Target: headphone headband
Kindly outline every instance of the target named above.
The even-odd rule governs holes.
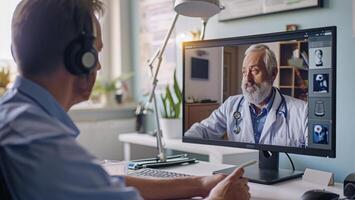
[[[67,70],[74,75],[84,75],[90,73],[90,71],[96,67],[98,60],[98,55],[97,51],[94,47],[94,43],[96,36],[96,27],[93,21],[91,16],[88,16],[90,23],[84,23],[83,28],[84,29],[79,36],[69,43],[65,50],[64,61]]]

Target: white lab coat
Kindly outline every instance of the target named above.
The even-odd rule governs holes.
[[[308,145],[308,107],[306,102],[284,95],[285,102],[282,101],[282,97],[279,91],[275,90],[276,92],[272,107],[269,111],[261,135],[259,144],[276,145],[294,147],[302,147]],[[254,134],[251,117],[249,106],[249,104],[245,99],[241,104],[239,110],[241,114],[241,119],[239,123],[240,131],[238,134],[233,132],[236,126],[236,121],[232,114],[237,110],[239,101],[242,99],[242,95],[230,96],[218,109],[217,109],[207,118],[200,122],[193,124],[191,128],[185,133],[185,137],[212,139],[221,139],[226,131],[227,133],[229,141],[233,141],[249,143],[255,143]],[[286,110],[287,107],[287,115],[284,114]],[[286,103],[287,106],[283,105]]]

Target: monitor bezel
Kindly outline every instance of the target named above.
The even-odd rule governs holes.
[[[235,142],[220,140],[208,140],[184,137],[184,130],[182,140],[182,141],[188,143],[192,143],[214,145],[231,147],[251,149],[266,151],[282,152],[289,153],[306,155],[335,158],[336,156],[336,67],[336,54],[337,48],[336,44],[337,36],[336,37],[337,31],[336,26],[330,26],[328,27],[324,27],[290,31],[278,32],[254,35],[235,37],[217,39],[193,41],[184,42],[182,50],[183,64],[182,72],[183,76],[182,90],[183,98],[183,106],[182,113],[183,122],[185,122],[185,50],[187,46],[190,48],[197,48],[202,47],[206,48],[211,47],[224,46],[232,44],[237,45],[261,43],[266,43],[271,42],[293,40],[320,32],[332,32],[332,79],[331,83],[333,88],[332,93],[332,140],[331,149],[300,148],[296,147],[292,147],[269,145]],[[185,123],[182,123],[183,131]]]

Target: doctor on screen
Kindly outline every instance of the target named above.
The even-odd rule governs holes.
[[[243,75],[242,84],[243,95],[231,96],[217,109],[207,118],[200,122],[193,124],[189,130],[185,133],[185,137],[212,139],[226,139],[225,134],[227,132],[227,140],[231,141],[251,143],[295,147],[303,147],[307,146],[308,126],[308,112],[307,103],[301,100],[281,94],[277,88],[273,87],[273,83],[278,73],[276,57],[272,51],[266,45],[260,44],[250,46],[246,51],[242,71]]]

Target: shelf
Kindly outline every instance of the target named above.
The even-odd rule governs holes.
[[[297,49],[299,49],[299,46],[297,42],[289,42],[287,43],[280,43],[280,66],[285,66],[289,65],[288,63],[288,59],[293,57],[294,51]]]
[[[292,68],[283,68],[285,69],[280,69],[280,86],[292,86],[293,84],[293,72]]]
[[[185,109],[184,116],[184,131],[187,131],[194,123],[199,122],[208,117],[209,117],[212,112],[219,107],[220,104],[216,102],[212,102],[208,103],[189,103],[185,104],[184,109]]]
[[[307,100],[308,92],[308,68],[307,63],[305,57],[308,57],[307,52],[308,54],[308,43],[303,41],[290,41],[286,42],[279,42],[279,60],[280,64],[279,69],[279,87],[282,93],[302,100]],[[300,55],[305,51],[304,55]]]

